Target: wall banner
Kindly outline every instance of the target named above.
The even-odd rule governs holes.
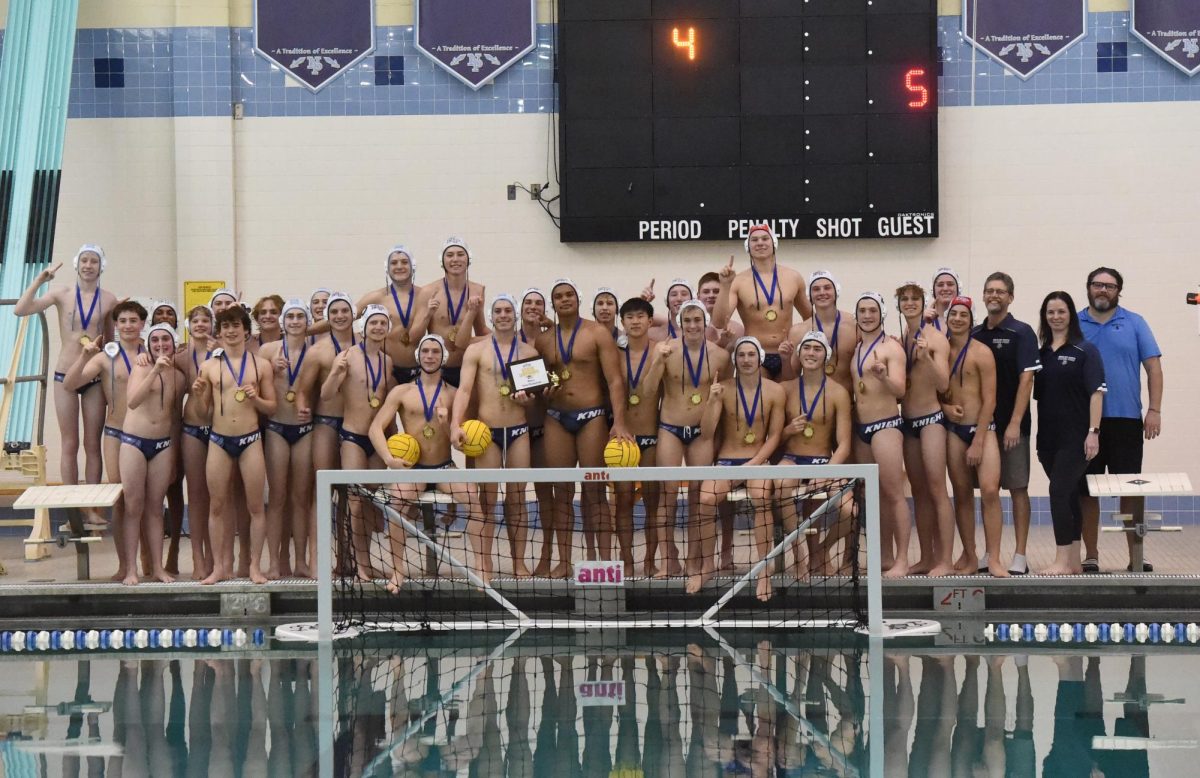
[[[1029,78],[1084,37],[1086,30],[1087,0],[963,0],[962,24],[964,37],[975,47],[1024,80]]]
[[[471,88],[477,90],[522,58],[535,47],[535,0],[417,0],[415,13],[416,47],[424,54]]]
[[[374,0],[323,0],[319,2],[296,2],[292,0],[254,0],[254,50],[314,91],[318,91],[370,53],[375,47]]]
[[[1131,0],[1131,26],[1135,35],[1154,51],[1190,77],[1200,71],[1200,3],[1195,0]]]

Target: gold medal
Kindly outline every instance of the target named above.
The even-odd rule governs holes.
[[[376,396],[371,396],[369,400],[369,406],[374,409],[380,407],[381,403],[380,399]]]
[[[754,443],[756,439],[756,434],[752,431],[748,431],[743,437],[743,439],[746,444],[750,444]]]
[[[824,371],[827,376],[833,376],[836,370],[836,366],[830,362],[825,365]]]
[[[564,367],[560,374],[559,373],[561,381],[566,381],[570,379],[571,375],[570,370]]]
[[[690,402],[694,405],[698,405],[703,401],[702,395],[698,392],[693,392],[690,397]]]
[[[499,387],[499,393],[501,397],[508,397],[511,393],[511,388],[506,384],[504,384]]]
[[[628,398],[628,403],[632,406],[636,406],[640,404],[640,397],[636,394],[631,394]]]
[[[234,397],[235,401],[242,403],[246,400],[248,395],[246,391],[242,389],[239,389],[235,392]]]
[[[405,331],[400,335],[399,340],[402,345],[407,346],[411,344],[411,339],[407,331]]]
[[[802,435],[806,438],[812,438],[815,434],[814,428],[810,424],[804,428]]]
[[[858,385],[857,383],[858,390],[860,394],[866,394],[866,385],[863,380],[859,380]]]
[[[85,334],[80,337],[79,341],[82,346],[87,346],[91,344],[91,338]]]
[[[288,390],[285,395],[285,400],[290,403],[294,403],[296,396],[296,392],[292,390]]]
[[[778,312],[773,309],[769,309],[765,312],[764,317],[767,321],[771,322],[775,321],[778,317]]]
[[[431,439],[435,437],[436,431],[434,427],[429,424],[423,426],[422,434],[425,439]]]

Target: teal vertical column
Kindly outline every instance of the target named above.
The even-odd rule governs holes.
[[[10,0],[0,70],[0,268],[0,298],[16,298],[52,257],[79,0]],[[36,390],[32,384],[16,388],[8,429],[2,431],[5,440],[31,440]],[[7,373],[13,354],[13,344],[19,323],[10,308],[0,312],[0,373]],[[19,375],[35,373],[41,361],[40,330],[32,321],[20,357]]]

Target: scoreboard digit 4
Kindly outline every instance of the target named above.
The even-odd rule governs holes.
[[[937,105],[936,0],[559,0],[559,65],[562,192],[561,239],[566,241],[724,240],[744,238],[749,224],[770,222],[782,238],[855,238],[932,237],[937,235]]]

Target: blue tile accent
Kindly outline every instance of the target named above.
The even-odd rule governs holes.
[[[98,57],[93,59],[94,81],[96,89],[117,88],[123,88],[125,84],[125,61],[123,57]]]
[[[412,26],[379,26],[374,53],[316,95],[301,87],[285,87],[285,76],[279,68],[252,53],[252,29],[215,27],[78,29],[68,117],[229,116],[234,103],[241,103],[246,117],[447,114],[543,113],[558,110],[553,64],[553,25],[537,27],[537,48],[491,83],[474,92],[416,51]],[[1200,76],[1189,79],[1130,34],[1128,12],[1088,14],[1088,36],[1025,82],[977,52],[962,38],[960,16],[941,17],[938,21],[938,76],[940,107],[965,106],[1200,100]],[[95,63],[120,59],[124,69],[103,71]],[[115,75],[123,88],[113,89]]]

